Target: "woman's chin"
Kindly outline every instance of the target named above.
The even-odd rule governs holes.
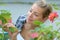
[[[32,24],[33,21],[27,21],[27,23]]]

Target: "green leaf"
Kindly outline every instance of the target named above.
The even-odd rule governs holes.
[[[44,23],[41,22],[36,20],[37,21],[34,21],[35,26],[36,25],[40,25]]]
[[[3,39],[4,36],[1,32],[0,35],[0,39]]]
[[[34,38],[34,40],[37,40],[37,38]]]
[[[58,4],[51,4],[55,10],[60,10],[60,8],[56,5]]]
[[[6,10],[1,10],[1,16],[5,18],[6,19],[11,19],[11,13]]]
[[[6,20],[6,19],[0,15],[0,20],[1,20],[3,24],[8,22]]]
[[[50,4],[53,6],[58,6],[55,4]]]
[[[35,40],[32,38],[30,38],[30,40]]]
[[[4,24],[8,22],[10,19],[11,21],[11,13],[9,11],[5,10],[0,10],[0,21],[1,19],[3,24]]]
[[[2,25],[0,25],[0,28],[2,28]]]
[[[36,27],[35,29],[35,33],[36,32],[40,31],[40,27]]]
[[[56,26],[59,26],[60,24],[60,22],[56,22]]]
[[[55,11],[56,10],[60,10],[60,8],[59,8],[56,6],[54,6]]]
[[[44,23],[39,25],[41,26],[40,27],[44,28],[45,27],[46,27]]]
[[[30,30],[31,33],[32,31],[32,33],[36,31],[34,30]]]
[[[16,30],[17,32],[17,28],[15,27],[10,27],[9,29],[13,34]]]

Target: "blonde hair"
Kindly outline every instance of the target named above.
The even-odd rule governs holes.
[[[45,10],[43,13],[43,18],[48,17],[51,12],[52,12],[52,8],[51,5],[47,4],[45,0],[39,0],[34,3],[37,4],[37,6],[41,7],[39,8],[44,8]]]

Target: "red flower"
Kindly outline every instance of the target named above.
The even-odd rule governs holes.
[[[53,22],[56,17],[58,17],[58,16],[57,12],[52,12],[49,16],[49,20]]]
[[[31,38],[37,38],[38,37],[38,33],[36,32],[37,33],[33,33],[29,36],[31,36]]]
[[[12,22],[11,18],[8,22],[11,23],[12,23]]]

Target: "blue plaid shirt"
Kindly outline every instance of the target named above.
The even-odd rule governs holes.
[[[22,31],[21,30],[23,26],[26,21],[26,15],[21,15],[23,16],[19,16],[17,20],[15,25],[18,29],[18,30]]]

